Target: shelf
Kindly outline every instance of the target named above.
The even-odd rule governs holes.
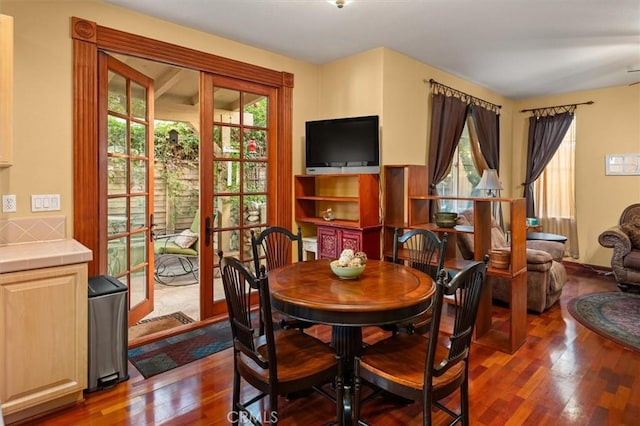
[[[383,233],[383,251],[385,259],[391,259],[393,247],[394,229],[399,228],[401,234],[409,229],[408,201],[408,197],[428,193],[427,181],[428,183],[427,165],[417,165],[403,164],[401,165],[384,165],[383,170],[384,187],[383,198],[384,224]]]
[[[482,197],[446,197],[426,195],[426,191],[422,194],[407,195],[409,229],[418,228],[431,230],[441,235],[446,232],[448,236],[447,249],[444,268],[457,270],[462,269],[469,261],[458,259],[456,251],[458,235],[472,234],[474,244],[474,260],[482,260],[492,247],[491,237],[492,207],[495,202],[507,204],[511,228],[511,255],[508,269],[488,268],[487,275],[510,281],[509,310],[510,316],[507,334],[493,327],[491,314],[492,302],[490,285],[485,286],[476,322],[475,339],[482,343],[508,353],[513,353],[526,342],[526,308],[527,288],[526,241],[526,207],[524,198]],[[456,226],[452,228],[442,228],[431,222],[431,204],[439,200],[460,200],[473,202],[474,226]],[[392,251],[385,248],[385,255]]]
[[[379,176],[375,174],[328,174],[324,175],[298,175],[294,177],[295,189],[295,211],[296,221],[319,225],[363,228],[380,224],[379,213]],[[322,217],[324,211],[330,207],[336,220],[326,222]]]
[[[364,252],[372,259],[380,259],[380,231],[381,227],[379,209],[379,176],[375,174],[327,174],[325,175],[299,175],[294,177],[295,191],[295,215],[296,221],[314,226],[317,237],[317,258],[337,258],[344,247]],[[329,207],[332,211],[335,220],[328,221],[323,218],[323,214]]]

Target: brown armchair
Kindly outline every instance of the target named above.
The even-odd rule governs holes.
[[[640,293],[640,203],[629,205],[622,213],[619,220],[619,224],[608,229],[601,233],[598,238],[599,243],[604,247],[613,248],[613,253],[611,259],[611,267],[618,286],[622,291]]]
[[[526,241],[527,273],[527,309],[531,311],[541,313],[552,306],[560,297],[564,286],[567,280],[566,270],[562,262],[564,247],[563,243],[548,241],[532,241]],[[487,281],[491,286],[493,299],[503,302],[509,302],[509,281],[489,275]],[[474,258],[474,250],[473,234],[458,233],[457,238],[458,248],[463,258],[469,260]],[[503,231],[495,219],[492,219],[492,248],[499,249],[510,248]],[[467,210],[459,213],[456,224],[461,225],[473,226],[473,210]]]

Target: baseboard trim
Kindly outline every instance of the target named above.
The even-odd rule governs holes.
[[[568,261],[563,261],[562,263],[568,271],[579,272],[591,272],[595,274],[602,275],[611,275],[613,270],[609,267],[602,266]]]

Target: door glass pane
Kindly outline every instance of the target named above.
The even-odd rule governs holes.
[[[140,156],[147,156],[147,126],[136,122],[132,122],[130,132],[131,130],[131,155]]]
[[[127,120],[117,117],[109,115],[107,124],[108,130],[107,153],[116,153],[123,154],[127,153],[127,137],[126,133],[127,125]]]
[[[146,88],[142,86],[135,82],[131,82],[131,104],[132,102],[131,108],[132,116],[135,118],[146,121],[147,117],[147,107],[146,102],[147,92]]]
[[[119,113],[126,114],[127,112],[127,99],[126,80],[123,75],[116,74],[109,70],[108,75],[108,110]]]
[[[220,218],[219,222],[221,228],[228,228],[240,225],[240,216],[239,212],[240,196],[216,196],[214,199],[214,210],[220,213]]]
[[[238,192],[240,181],[239,171],[240,167],[240,162],[234,161],[214,161],[214,189],[216,193]]]
[[[147,187],[146,177],[147,171],[147,161],[143,160],[131,160],[131,181],[130,192],[145,192]]]
[[[123,197],[119,197],[117,198],[110,198],[107,203],[108,209],[107,219],[108,231],[109,236],[127,232],[127,205],[126,203],[127,199]]]
[[[267,127],[267,119],[268,103],[267,105],[268,98],[262,95],[249,93],[244,93],[244,106],[243,117],[245,120],[245,125],[260,127]]]
[[[240,124],[239,108],[240,104],[240,91],[223,88],[216,88],[214,91],[214,116],[213,118],[214,122],[234,124]]]
[[[116,239],[108,241],[107,250],[107,274],[114,276],[118,276],[127,270],[127,255],[126,246],[123,242],[124,239]]]
[[[214,157],[219,158],[239,158],[240,136],[240,129],[233,127],[221,125],[215,125],[213,130],[214,150]]]
[[[146,231],[141,233],[133,234],[131,238],[132,244],[130,252],[131,257],[130,262],[132,269],[134,269],[139,266],[147,263],[147,254],[148,235]]]
[[[145,196],[139,196],[137,197],[131,197],[130,200],[130,227],[131,231],[142,228],[146,225],[147,211],[147,200]]]
[[[267,151],[267,130],[244,130],[244,144],[243,157],[249,159],[264,159]]]
[[[110,195],[126,193],[126,185],[128,180],[127,167],[127,162],[126,158],[116,157],[108,157],[107,162],[107,182],[108,187],[107,192]]]
[[[267,192],[267,163],[244,163],[244,192]]]
[[[129,289],[130,295],[131,307],[133,307],[144,301],[148,298],[146,283],[147,281],[147,277],[146,272],[144,268],[142,268],[131,272],[130,276]]]
[[[245,203],[243,211],[244,225],[252,227],[258,225],[267,223],[267,213],[266,194],[261,196],[255,196],[245,197]]]

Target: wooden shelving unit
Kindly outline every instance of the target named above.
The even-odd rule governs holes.
[[[380,259],[380,229],[379,188],[380,180],[378,174],[327,174],[325,175],[298,175],[294,177],[295,193],[295,218],[297,222],[312,224],[316,226],[318,258],[336,258],[345,247],[366,253],[369,258]],[[323,220],[323,212],[329,208],[333,209],[334,219],[330,221]]]
[[[455,250],[457,245],[456,236],[461,233],[473,233],[474,243],[474,260],[482,260],[491,248],[492,203],[503,203],[510,214],[511,236],[511,256],[509,269],[488,268],[488,275],[510,280],[510,299],[509,303],[510,317],[509,330],[506,334],[492,327],[491,309],[492,305],[491,294],[491,286],[485,286],[476,324],[475,337],[478,342],[498,349],[504,352],[513,353],[526,342],[526,302],[527,298],[526,263],[526,207],[524,198],[473,198],[420,195],[409,197],[409,227],[430,229],[441,234],[447,231],[448,241],[445,267],[452,269],[461,269],[469,262],[457,258]],[[447,199],[473,201],[474,227],[458,226],[452,228],[440,228],[429,221],[430,215],[429,207],[432,201]]]
[[[399,227],[401,234],[410,227],[408,225],[409,220],[408,213],[408,199],[413,196],[427,194],[428,190],[427,184],[428,180],[427,165],[385,165],[383,169],[384,173],[383,178],[384,183],[383,200],[384,209],[383,232],[383,258],[389,260],[392,258],[394,229]]]

